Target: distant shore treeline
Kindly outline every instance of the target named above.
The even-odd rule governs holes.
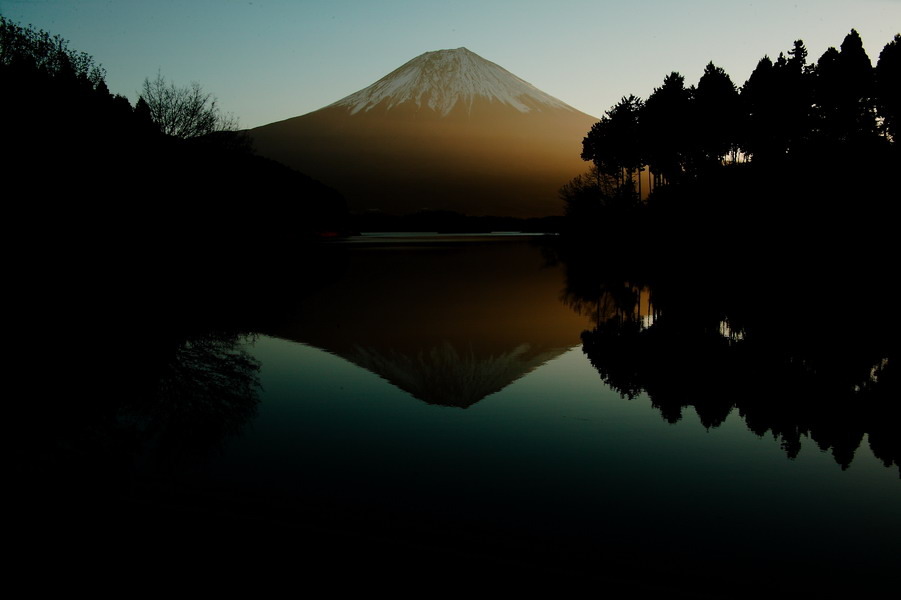
[[[645,101],[634,96],[624,97],[585,135],[582,158],[592,164],[589,172],[572,180],[560,190],[569,219],[567,229],[574,239],[593,240],[614,248],[641,232],[644,248],[672,250],[685,244],[707,253],[750,254],[778,243],[780,249],[811,243],[853,249],[864,243],[872,250],[889,235],[885,218],[897,192],[893,175],[901,162],[898,143],[901,94],[901,34],[884,47],[874,68],[857,32],[852,29],[838,49],[830,48],[814,63],[808,63],[804,43],[798,39],[791,50],[773,59],[765,56],[740,88],[723,69],[709,62],[698,84],[686,87],[683,75],[670,73]]]

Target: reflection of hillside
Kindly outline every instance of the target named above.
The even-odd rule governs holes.
[[[587,320],[572,313],[557,300],[564,282],[558,268],[546,268],[539,250],[521,239],[422,246],[411,242],[348,247],[346,265],[342,276],[303,298],[293,316],[265,333],[316,346],[362,366],[428,403],[466,407],[493,393],[576,344]]]
[[[869,321],[841,318],[848,314],[866,314],[866,299],[837,294],[831,285],[816,281],[799,282],[790,277],[753,285],[720,279],[713,283],[668,281],[640,288],[616,279],[601,281],[596,274],[569,268],[566,301],[572,308],[592,314],[596,325],[582,334],[583,350],[606,383],[628,399],[645,392],[666,421],[677,422],[686,408],[694,408],[705,427],[718,427],[736,408],[750,430],[759,435],[769,434],[778,439],[789,458],[799,454],[804,436],[814,441],[821,450],[830,451],[842,468],[847,468],[865,438],[874,454],[888,466],[901,464],[897,386],[897,324],[888,316],[876,327]],[[802,315],[791,306],[772,301],[785,288],[806,299]],[[639,308],[639,301],[650,310]]]
[[[445,343],[414,354],[405,354],[388,349],[384,351],[359,347],[345,358],[370,371],[379,374],[393,384],[427,403],[465,408],[502,389],[520,377],[563,353],[565,348],[534,352],[528,344],[522,344],[508,352],[486,356],[478,356],[471,350],[461,352],[449,343]]]

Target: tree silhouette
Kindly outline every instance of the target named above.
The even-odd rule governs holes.
[[[694,120],[698,143],[697,149],[699,159],[708,165],[722,163],[725,158],[737,150],[736,143],[740,112],[738,91],[728,74],[721,68],[709,62],[694,92]]]
[[[742,87],[740,95],[744,112],[743,130],[741,140],[742,149],[756,161],[775,160],[785,152],[784,128],[782,127],[783,95],[776,67],[768,56],[763,56],[748,79]]]
[[[640,119],[644,151],[648,165],[654,176],[654,184],[680,181],[685,168],[685,142],[689,134],[685,117],[691,110],[691,99],[689,91],[684,85],[684,77],[675,71],[665,78],[661,87],[656,88],[644,104]]]
[[[618,179],[610,175],[602,173],[593,163],[588,172],[578,175],[562,186],[559,192],[560,199],[564,202],[565,215],[577,226],[596,226],[603,210],[608,207],[610,203],[615,196],[618,188]]]
[[[231,116],[222,114],[216,98],[210,93],[204,91],[200,83],[192,82],[188,87],[178,87],[158,73],[154,79],[144,78],[140,98],[146,103],[152,120],[164,134],[187,139],[201,137],[218,132],[235,130],[238,126],[237,120]]]
[[[795,40],[792,50],[787,53],[789,57],[782,67],[779,82],[784,90],[782,99],[784,106],[782,124],[786,131],[787,152],[791,154],[796,151],[800,151],[807,145],[813,125],[812,116],[813,94],[813,67],[807,64],[808,52],[802,40]]]
[[[592,127],[583,141],[582,159],[593,163],[600,174],[616,178],[619,184],[617,196],[626,203],[632,203],[636,199],[635,176],[641,172],[643,162],[640,137],[639,117],[643,103],[639,98],[632,95],[622,98],[616,105],[606,112],[604,117]]]
[[[857,33],[853,28],[843,41],[840,51],[830,46],[816,64],[815,97],[819,137],[827,142],[844,143],[872,136],[876,130],[874,94],[875,90],[875,79],[874,70]]]
[[[891,42],[884,47],[880,54],[876,68],[876,89],[878,113],[882,120],[881,130],[897,143],[899,132],[899,122],[901,122],[901,34],[896,34]]]
[[[672,72],[644,103],[634,96],[624,97],[590,130],[583,141],[582,158],[591,161],[601,175],[618,178],[618,191],[611,199],[635,207],[634,175],[647,165],[653,190],[647,196],[646,210],[605,214],[618,220],[621,231],[646,231],[659,249],[691,239],[692,252],[699,251],[702,244],[741,254],[743,262],[752,260],[750,246],[741,243],[760,239],[761,230],[776,234],[778,242],[797,250],[802,238],[812,244],[824,244],[829,227],[846,248],[869,254],[888,236],[884,198],[891,193],[889,179],[854,177],[850,173],[891,173],[897,158],[891,147],[897,136],[901,73],[898,57],[901,35],[886,46],[874,70],[855,29],[850,31],[839,49],[829,48],[813,66],[807,63],[808,52],[802,40],[795,40],[791,48],[774,59],[764,56],[739,91],[728,74],[710,61],[697,84],[686,90],[683,77]],[[567,201],[581,197],[575,191],[586,189],[582,180],[562,190]],[[569,231],[589,233],[585,222],[567,224]],[[617,226],[608,219],[603,226],[605,239]],[[568,212],[571,220],[585,211]],[[817,219],[817,227],[809,228],[811,218]]]
[[[842,94],[841,88],[843,84],[838,50],[831,46],[821,55],[816,64],[815,70],[816,74],[814,93],[817,136],[822,139],[837,139],[841,136],[839,100]]]
[[[867,135],[875,132],[875,74],[870,60],[863,47],[862,41],[857,31],[852,29],[842,42],[840,49],[840,63],[843,77],[845,82],[844,93],[841,98],[843,111],[847,111],[848,126],[859,135]]]
[[[68,46],[68,42],[59,36],[44,31],[18,25],[0,15],[0,66],[19,72],[34,71],[53,78],[63,78],[83,82],[91,87],[96,87],[103,83],[104,71],[87,53],[71,50]]]
[[[790,153],[802,147],[806,143],[811,125],[810,108],[813,102],[810,91],[809,70],[806,65],[807,51],[801,40],[797,40],[787,58],[782,52],[774,63],[767,55],[761,59],[740,91],[743,114],[742,128],[739,143],[744,153],[757,163],[784,162]]]

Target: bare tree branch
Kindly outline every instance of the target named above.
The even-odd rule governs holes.
[[[154,79],[145,78],[140,95],[148,105],[152,119],[165,134],[188,139],[224,131],[232,131],[238,128],[238,121],[231,114],[223,115],[220,110],[217,99],[210,92],[205,92],[199,83],[193,81],[188,87],[179,87],[168,81],[158,72]]]

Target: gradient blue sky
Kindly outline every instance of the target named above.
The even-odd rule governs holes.
[[[796,38],[804,39],[813,62],[830,46],[838,46],[851,28],[858,30],[874,65],[882,48],[901,28],[901,0],[760,0],[736,2],[725,0],[536,1],[532,0],[361,1],[353,0],[0,0],[0,11],[6,18],[63,36],[74,49],[89,52],[106,70],[109,89],[135,100],[143,79],[159,72],[181,85],[196,81],[218,97],[221,107],[239,118],[242,127],[252,127],[310,112],[360,89],[425,51],[464,46],[581,110],[598,117],[622,96],[631,93],[646,98],[671,70],[682,72],[689,84],[696,83],[708,60],[726,69],[738,86],[746,79],[760,57],[788,50]]]

